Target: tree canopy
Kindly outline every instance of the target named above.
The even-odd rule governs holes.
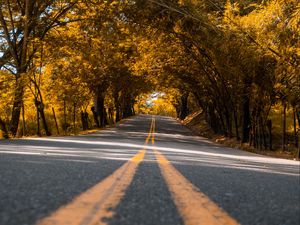
[[[50,0],[45,1],[23,0],[2,0],[0,11],[0,127],[5,136],[60,133],[60,128],[66,133],[80,129],[105,126],[140,112],[141,102],[145,105],[145,96],[152,93],[162,92],[166,95],[157,101],[156,113],[162,112],[167,115],[166,108],[173,114],[175,109],[178,118],[183,119],[191,112],[198,110],[202,111],[209,126],[216,132],[254,145],[267,147],[266,137],[270,128],[271,112],[280,108],[285,114],[288,109],[293,109],[294,123],[298,122],[299,128],[300,106],[300,4],[297,0],[226,0],[126,0],[118,1],[92,0],[78,1]],[[285,136],[286,126],[283,130]]]

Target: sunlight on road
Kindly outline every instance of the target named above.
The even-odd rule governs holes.
[[[240,151],[234,153],[234,150],[227,148],[223,155],[221,152],[213,152],[212,146],[201,146],[201,150],[197,149],[186,149],[178,148],[178,144],[175,148],[165,147],[159,145],[153,146],[147,146],[140,144],[135,144],[120,142],[98,141],[91,141],[74,139],[44,138],[33,139],[29,138],[23,140],[21,150],[15,150],[21,147],[15,144],[4,145],[0,145],[0,153],[4,154],[37,155],[45,157],[70,157],[116,160],[127,161],[136,153],[138,149],[158,150],[162,152],[175,164],[188,165],[199,165],[203,166],[229,168],[261,172],[299,176],[299,167],[300,163],[296,161],[266,157],[253,154],[245,156],[245,155],[239,155]],[[185,135],[169,135],[156,133],[157,138],[167,137],[176,139],[180,137],[184,139]],[[201,143],[212,143],[209,141],[203,140],[203,138],[190,136],[186,137],[189,139],[193,138],[194,140],[201,139]],[[30,145],[26,145],[26,141],[30,141]],[[218,149],[218,146],[213,147]],[[99,148],[94,146],[99,146]]]

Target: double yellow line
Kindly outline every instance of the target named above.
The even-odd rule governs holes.
[[[119,203],[124,195],[126,190],[129,186],[139,165],[144,158],[146,150],[142,149],[137,154],[121,167],[108,177],[87,191],[77,197],[69,204],[60,208],[50,216],[38,222],[37,225],[51,225],[55,224],[62,225],[97,225],[106,224],[107,218],[111,218],[114,214],[113,210]],[[171,164],[158,150],[153,150],[162,174],[178,210],[183,219],[185,225],[235,225],[239,224],[214,203],[190,182],[178,171]],[[155,117],[153,117],[151,123],[148,135],[145,141],[146,146],[150,140],[153,146],[155,142]]]
[[[154,150],[154,153],[162,174],[167,184],[169,190],[171,194],[176,206],[183,220],[185,225],[237,225],[238,223],[219,207],[203,193],[188,180],[169,162],[167,158],[162,155],[158,150]],[[152,133],[152,144],[154,144],[155,122],[155,118],[152,118]],[[147,138],[149,139],[151,135]]]
[[[150,138],[153,146],[155,139],[155,117],[152,117],[152,118],[149,131],[148,134],[148,135],[145,141],[145,145],[147,145],[147,143],[148,145]]]
[[[107,224],[106,220],[113,217],[114,213],[112,210],[118,205],[125,193],[129,185],[130,185],[138,167],[144,158],[146,150],[142,148],[138,153],[122,166],[118,169],[115,172],[93,187],[77,197],[70,203],[60,208],[49,216],[39,221],[38,221],[37,225],[97,225]],[[148,143],[150,136],[150,132],[146,141]]]

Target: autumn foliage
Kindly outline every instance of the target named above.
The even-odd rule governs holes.
[[[300,124],[300,3],[296,0],[270,0],[266,1],[254,0],[241,1],[209,0],[143,0],[105,1],[101,0],[71,1],[57,1],[10,0],[1,2],[0,17],[0,128],[5,136],[68,134],[95,127],[102,127],[133,115],[138,112],[148,112],[141,104],[141,96],[157,92],[165,92],[164,102],[160,99],[154,112],[168,114],[164,109],[172,105],[169,111],[174,114],[174,108],[179,119],[184,119],[190,112],[201,110],[208,124],[214,132],[248,143],[258,148],[272,149],[273,123],[272,116],[276,110],[282,112],[282,148],[287,147],[289,138],[297,146],[297,128]],[[292,112],[292,131],[287,134],[286,114]]]

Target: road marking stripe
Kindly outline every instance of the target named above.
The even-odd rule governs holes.
[[[152,116],[150,128],[148,134],[148,135],[145,141],[145,144],[148,144],[149,140],[150,139],[152,134],[153,124],[154,120],[153,122],[153,118]]]
[[[176,205],[184,221],[185,225],[226,225],[235,225],[240,224],[232,218],[205,195],[201,192],[189,181],[178,171],[170,163],[162,154],[155,150],[155,154],[161,171],[170,191]]]
[[[97,225],[108,224],[105,220],[111,218],[114,214],[113,209],[117,206],[124,195],[126,190],[131,183],[139,164],[144,158],[146,150],[141,150],[125,164],[118,169],[112,174],[90,189],[78,196],[70,203],[60,208],[49,216],[37,222],[36,225]],[[145,143],[147,144],[151,136],[151,133],[153,129],[153,121],[152,119],[148,136]]]
[[[142,150],[137,154],[133,158],[118,169],[111,175],[87,191],[77,197],[69,204],[60,208],[50,216],[38,222],[37,225],[77,225],[106,224],[104,219],[113,217],[113,213],[112,209],[116,207],[124,195],[126,190],[130,184],[137,168],[139,164],[143,159],[145,154],[145,150]]]
[[[162,174],[166,182],[170,192],[177,208],[180,214],[183,219],[185,225],[235,225],[240,224],[232,218],[224,211],[211,200],[188,180],[177,170],[171,164],[161,153],[156,150],[154,150],[155,155],[157,160]],[[154,122],[152,135],[153,135],[155,127],[155,120]],[[154,142],[154,136],[152,136],[152,141],[152,145]]]
[[[155,127],[156,129],[155,117],[152,117],[153,124],[152,127],[152,146],[154,144],[155,140]]]

